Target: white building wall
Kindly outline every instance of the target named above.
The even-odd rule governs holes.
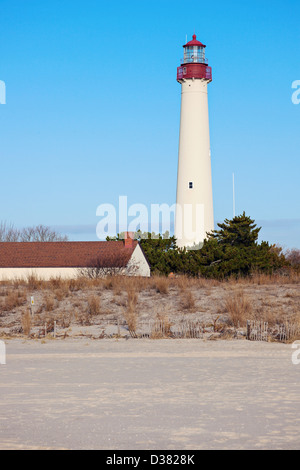
[[[130,275],[135,276],[150,277],[150,269],[149,265],[141,248],[139,244],[138,244],[135,249],[129,262],[127,266],[127,274]]]
[[[78,277],[78,273],[77,268],[0,268],[0,280],[28,279],[28,277],[33,275],[39,279],[48,280],[52,278],[72,279]]]
[[[46,280],[50,280],[51,278],[72,279],[77,278],[79,274],[79,268],[66,268],[62,267],[60,268],[0,268],[0,280],[28,279],[28,277],[33,275],[39,279]],[[120,269],[120,274],[125,274],[131,276],[137,276],[150,277],[150,268],[139,245],[137,245],[126,268],[127,269]]]

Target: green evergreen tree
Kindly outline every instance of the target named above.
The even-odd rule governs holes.
[[[257,227],[253,220],[245,215],[245,211],[243,214],[235,217],[231,220],[225,219],[224,223],[219,223],[218,226],[222,230],[214,230],[210,235],[209,233],[209,238],[215,238],[219,243],[224,244],[231,246],[239,246],[246,247],[253,246],[257,242],[259,233],[261,229]]]
[[[151,272],[166,275],[171,273],[184,274],[191,276],[203,276],[209,278],[223,279],[232,276],[248,276],[257,271],[269,274],[287,265],[284,255],[276,247],[265,242],[258,243],[258,237],[260,230],[252,219],[244,214],[235,217],[231,220],[225,219],[224,223],[218,224],[219,230],[212,231],[204,242],[201,249],[196,250],[178,249],[174,235],[170,237],[168,231],[164,235],[138,231],[134,238],[139,241],[151,267]],[[107,240],[119,240],[124,239],[124,233]]]

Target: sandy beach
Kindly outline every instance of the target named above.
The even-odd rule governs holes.
[[[0,449],[89,449],[150,450],[247,449],[300,449],[300,365],[292,365],[292,345],[241,340],[208,341],[196,339],[190,340],[105,339],[96,341],[83,338],[60,340],[36,340],[10,339],[5,341],[7,365],[0,365],[0,421]]]

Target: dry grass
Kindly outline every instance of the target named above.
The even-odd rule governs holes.
[[[159,276],[154,276],[152,279],[152,283],[153,287],[156,291],[157,292],[161,294],[168,294],[169,289],[170,285],[172,282],[172,280],[165,277]]]
[[[195,283],[195,279],[191,279],[184,275],[177,278],[175,278],[172,280],[172,284],[179,290],[182,292],[185,292],[191,285]]]
[[[23,333],[27,336],[29,336],[31,331],[31,314],[29,309],[26,309],[26,311],[22,313],[21,321],[22,329]]]
[[[153,328],[150,335],[151,339],[154,339],[167,338],[171,336],[171,328],[172,324],[167,313],[168,312],[162,311],[157,314]]]
[[[138,295],[135,289],[133,288],[127,290],[127,305],[125,310],[124,311],[124,316],[128,326],[129,330],[135,332],[137,327],[137,321],[138,317],[137,310]]]
[[[253,312],[252,305],[248,297],[244,294],[243,290],[239,290],[239,291],[231,294],[226,298],[225,305],[225,309],[229,316],[229,320],[234,327],[238,327],[245,326],[246,321],[251,317]]]
[[[230,278],[225,282],[235,285],[273,285],[300,284],[300,273],[293,270],[290,270],[283,273],[277,273],[269,275],[257,272],[252,273],[252,275],[248,277],[243,278],[243,277],[238,278],[238,279],[234,277]]]
[[[90,314],[86,312],[85,312],[77,315],[77,319],[78,323],[82,326],[90,326],[92,323],[92,318]]]
[[[35,290],[43,288],[43,286],[45,282],[40,279],[35,274],[31,274],[29,275],[28,276],[26,282],[27,287],[31,290]]]
[[[58,288],[54,290],[54,295],[57,301],[61,302],[64,299],[68,297],[70,293],[69,290],[70,289],[62,288]]]
[[[50,312],[54,310],[55,303],[55,299],[53,295],[51,294],[50,294],[46,296],[45,301],[45,308],[46,312]]]
[[[93,316],[95,315],[99,315],[101,312],[101,308],[100,297],[95,295],[93,295],[88,298],[88,313]]]
[[[25,304],[26,300],[26,295],[23,291],[17,290],[4,290],[6,291],[2,291],[2,301],[0,304],[0,311],[5,312],[7,312],[12,311],[21,306]]]
[[[103,279],[102,284],[103,288],[107,290],[111,290],[113,291],[115,295],[119,295],[129,287],[128,278],[118,275],[116,276],[107,276],[109,277]]]
[[[74,314],[66,311],[67,310],[63,310],[60,314],[56,316],[56,320],[59,324],[61,328],[69,328],[72,322],[73,317],[76,315],[76,311]]]
[[[189,312],[193,312],[196,310],[196,306],[195,299],[193,293],[189,290],[181,293],[181,304],[183,309],[189,311]]]
[[[246,278],[237,278],[233,277],[223,281],[212,279],[200,278],[191,278],[185,275],[168,278],[164,276],[154,275],[150,278],[134,277],[130,277],[119,275],[114,275],[104,278],[92,279],[81,276],[74,279],[53,278],[48,281],[44,281],[34,274],[29,275],[26,280],[17,279],[13,281],[1,281],[0,285],[2,284],[17,288],[21,286],[30,291],[35,290],[43,290],[60,291],[66,294],[69,292],[77,292],[82,290],[99,288],[121,292],[133,285],[137,292],[153,288],[160,293],[167,293],[171,287],[183,290],[190,288],[208,288],[217,287],[221,285],[235,286],[258,285],[273,285],[300,284],[300,273],[292,270],[281,274],[268,275],[259,273],[254,273],[250,276]]]
[[[103,320],[115,322],[125,319],[131,331],[135,331],[139,320],[148,322],[158,319],[157,312],[164,311],[169,312],[165,319],[160,318],[164,331],[168,330],[168,322],[192,321],[196,320],[213,329],[216,333],[233,325],[244,328],[246,320],[256,319],[266,321],[271,325],[282,324],[287,321],[294,315],[299,319],[300,315],[300,294],[299,290],[300,276],[295,274],[269,276],[256,274],[246,279],[230,279],[226,281],[220,281],[184,276],[175,276],[171,278],[156,276],[149,278],[115,276],[99,279],[80,278],[69,280],[59,278],[43,281],[34,276],[30,276],[26,280],[0,281],[0,328],[15,334],[19,331],[24,320],[23,316],[24,306],[33,294],[35,300],[33,333],[44,326],[46,316],[54,318],[60,328],[78,330],[81,325],[92,327],[102,325]]]
[[[137,292],[140,292],[149,288],[149,279],[140,277],[130,277],[118,275],[114,276],[109,276],[105,278],[98,282],[98,285],[107,290],[112,290],[115,295],[119,295],[123,292],[128,290],[133,289]]]

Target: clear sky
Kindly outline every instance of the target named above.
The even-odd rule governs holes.
[[[0,155],[1,161],[0,220],[10,222],[19,227],[41,224],[53,226],[68,234],[71,240],[96,240],[96,207],[104,202],[117,205],[119,195],[127,195],[129,204],[175,203],[176,189],[180,107],[180,86],[176,81],[176,69],[183,55],[182,45],[196,33],[199,40],[207,45],[206,53],[213,70],[213,81],[209,86],[209,102],[215,222],[233,217],[232,174],[235,173],[236,210],[238,214],[244,211],[262,226],[261,239],[280,244],[285,248],[300,247],[299,179],[300,169],[300,106],[292,103],[292,83],[300,78],[300,0],[234,0],[209,2],[168,0],[135,1],[69,0],[0,0],[0,79],[6,83],[6,105],[0,105]]]

